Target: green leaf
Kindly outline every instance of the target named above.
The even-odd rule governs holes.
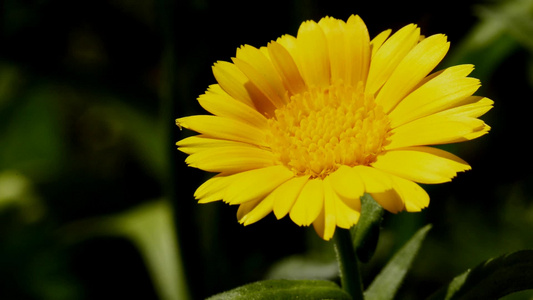
[[[132,148],[148,171],[162,180],[165,176],[164,172],[165,168],[165,147],[163,125],[153,116],[133,106],[116,99],[112,98],[105,103],[100,104],[97,108],[101,117],[105,119],[113,126],[122,130],[121,132],[133,146]]]
[[[362,210],[360,219],[357,225],[351,228],[353,246],[360,261],[363,262],[368,262],[374,253],[378,242],[380,230],[380,226],[383,218],[384,210],[369,194],[365,194],[361,199]]]
[[[393,299],[395,295],[402,283],[404,278],[420,248],[423,241],[428,232],[431,228],[431,225],[427,225],[420,229],[413,236],[393,257],[382,270],[374,280],[364,294],[366,300],[386,300]]]
[[[533,19],[531,18],[533,11],[533,0],[515,0],[513,1],[508,1],[496,7],[479,7],[479,13],[483,19],[502,24],[505,30],[523,46],[533,52]]]
[[[480,20],[470,31],[460,44],[454,47],[453,51],[448,56],[445,61],[445,65],[450,66],[465,63],[473,64],[476,66],[475,77],[483,81],[487,80],[506,57],[510,55],[518,48],[523,47],[533,52],[533,22],[531,18],[533,11],[533,0],[515,0],[511,1],[498,1],[496,5],[476,7]]]
[[[178,243],[174,226],[173,211],[169,202],[164,199],[151,201],[115,215],[87,219],[71,224],[63,229],[61,236],[66,237],[71,243],[77,240],[106,235],[121,236],[128,238],[137,248],[143,259],[160,300],[186,300],[190,298],[181,261]]]
[[[181,265],[179,248],[177,243],[171,206],[167,201],[161,200],[147,203],[116,216],[112,221],[110,229],[114,228],[117,232],[129,237],[137,247],[142,255],[160,298],[167,300],[187,299],[188,295],[183,272]]]
[[[337,278],[339,274],[338,263],[334,260],[326,260],[317,255],[299,254],[297,255],[289,256],[277,262],[271,266],[266,276],[266,279],[287,279],[326,280]]]
[[[348,300],[351,299],[349,295],[333,282],[320,280],[267,280],[253,283],[242,286],[229,291],[212,296],[208,300],[241,300],[282,299],[344,299]]]
[[[533,289],[533,250],[523,250],[496,258],[490,259],[474,268],[454,278],[449,284],[438,291],[428,299],[433,300],[468,299],[496,299],[515,292],[528,289]]]
[[[18,212],[23,221],[30,223],[40,220],[45,215],[46,209],[40,198],[37,195],[30,179],[18,172],[11,170],[0,171],[0,211],[13,207],[17,207]]]
[[[40,86],[33,86],[27,93],[13,100],[13,106],[0,112],[0,169],[9,169],[19,171],[34,180],[50,180],[62,167],[65,161],[66,148],[59,108],[55,99],[56,95],[48,88]]]

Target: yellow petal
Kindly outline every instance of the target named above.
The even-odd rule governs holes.
[[[493,101],[487,98],[472,96],[464,100],[463,103],[474,102],[440,112],[439,115],[446,116],[452,116],[468,118],[476,118],[484,114],[491,109],[493,105]],[[490,131],[491,127],[482,122],[482,126],[476,130],[464,135],[451,140],[449,143],[461,142],[471,140],[482,136],[486,134]]]
[[[258,49],[248,45],[246,45],[238,49],[237,56],[233,60],[236,65],[249,79],[272,103],[276,107],[281,107],[288,101],[286,93],[280,77],[269,59]]]
[[[371,94],[375,94],[389,78],[394,70],[403,59],[417,43],[419,39],[419,28],[413,23],[402,28],[385,41],[372,58],[370,66],[368,78],[365,91]]]
[[[244,145],[242,146],[227,146],[207,149],[203,151],[197,152],[188,156],[185,161],[188,165],[208,172],[215,172],[234,173],[272,166],[277,160],[271,151],[248,145]]]
[[[366,193],[372,193],[383,192],[392,189],[392,181],[387,173],[374,169],[376,168],[361,165],[353,167],[353,170],[358,173],[359,177],[363,180],[364,188]]]
[[[209,115],[196,115],[181,118],[176,120],[177,125],[203,134],[208,137],[246,143],[261,146],[267,146],[265,135],[264,131],[254,126],[239,120]]]
[[[291,219],[295,223],[300,226],[308,226],[315,221],[323,207],[324,199],[324,185],[321,179],[312,179],[307,181],[300,193],[289,214]]]
[[[264,93],[253,83],[250,80],[235,64],[222,61],[218,61],[213,67],[213,73],[217,81],[224,91],[234,98],[254,108],[259,112],[267,116],[273,116],[274,106]]]
[[[331,82],[336,82],[340,80],[355,87],[361,81],[366,81],[370,60],[370,44],[369,35],[366,26],[359,16],[352,15],[345,24],[344,21],[329,17],[322,18],[318,23],[324,32],[327,40],[331,72]]]
[[[217,175],[208,180],[198,187],[194,194],[195,199],[197,199],[199,203],[207,203],[224,199],[224,193],[229,183],[230,183],[238,177],[234,176],[223,176]]]
[[[348,229],[358,222],[360,215],[360,208],[357,210],[353,209],[346,204],[338,195],[334,190],[331,185],[330,177],[326,177],[323,182],[324,182],[325,202],[325,209],[327,209],[329,215],[334,215],[337,226],[341,228]],[[325,230],[325,231],[333,236],[334,232],[334,228],[329,228],[329,232]],[[333,212],[329,212],[334,208],[335,209]],[[334,219],[331,216],[330,219]]]
[[[393,189],[382,193],[373,193],[372,196],[382,207],[390,212],[395,213],[399,212],[405,209],[410,212],[417,212],[429,205],[429,196],[424,189],[417,184],[409,180],[398,177],[391,174],[391,178],[393,181]]]
[[[479,80],[472,78],[466,77],[474,68],[470,65],[453,66],[445,70],[406,96],[389,115],[391,122],[391,127],[394,128],[413,120],[444,110],[457,105],[467,97],[472,95],[480,86]]]
[[[361,178],[358,173],[350,167],[343,165],[337,170],[333,173],[329,175],[332,188],[344,201],[348,201],[347,205],[352,201],[356,201],[363,195],[365,191],[363,182]]]
[[[179,150],[187,154],[191,154],[207,150],[214,148],[222,147],[241,146],[250,146],[249,144],[238,142],[226,140],[216,139],[210,138],[200,135],[196,135],[185,138],[177,142],[178,150]]]
[[[397,213],[405,209],[405,205],[400,195],[394,189],[383,192],[377,193],[371,193],[371,195],[376,202],[380,205],[386,210],[392,213]]]
[[[336,198],[336,207],[337,226],[346,229],[350,229],[353,225],[357,224],[360,217],[360,210],[355,210],[350,207],[343,202],[340,198]]]
[[[319,215],[315,220],[313,223],[313,226],[316,232],[322,239],[326,240],[326,241],[330,239],[331,238],[326,239],[325,236],[325,213],[322,209]]]
[[[428,37],[413,48],[409,52],[401,61],[394,70],[378,94],[375,101],[381,105],[386,113],[390,112],[423,78],[431,72],[444,57],[450,47],[445,35],[439,34]]]
[[[223,95],[228,95],[229,97],[229,94],[225,92],[219,84],[212,84],[208,86],[207,91],[214,94]]]
[[[261,50],[249,45],[245,45],[237,50],[236,58],[245,62],[253,66],[255,70],[259,72],[268,83],[272,89],[276,92],[278,97],[283,98],[285,95],[285,91],[280,77],[274,66],[268,56],[268,51],[266,47],[261,47]]]
[[[341,201],[335,193],[332,188],[329,182],[329,177],[327,177],[323,180],[324,188],[324,208],[321,214],[313,224],[318,234],[325,240],[329,240],[333,237],[337,224],[337,215],[336,202]]]
[[[330,83],[330,67],[327,40],[323,31],[314,21],[305,21],[299,28],[297,36],[297,47],[293,56],[295,59],[302,76],[307,85],[321,86],[328,86]]]
[[[245,74],[249,81],[246,85],[249,92],[251,90],[249,89],[258,90],[252,98],[256,107],[260,110],[266,113],[266,115],[272,115],[272,113],[276,108],[281,107],[283,102],[275,93],[268,84],[264,77],[249,64],[237,58],[233,58],[234,64]]]
[[[486,126],[484,122],[476,118],[452,115],[440,114],[433,114],[400,126],[391,131],[392,135],[390,144],[385,146],[385,150],[389,150],[413,146],[430,145],[435,145],[467,140],[471,134],[475,134],[486,129]]]
[[[274,202],[274,213],[277,219],[280,219],[287,215],[292,208],[302,189],[308,180],[308,176],[301,176],[299,177],[295,177],[291,179],[280,185],[280,186],[267,196],[267,198],[272,198]]]
[[[273,64],[280,76],[286,89],[293,95],[298,94],[304,92],[305,88],[305,83],[299,71],[297,66],[289,52],[280,44],[276,42],[271,42],[268,46],[268,50]]]
[[[226,189],[224,197],[224,201],[230,204],[240,204],[246,202],[264,198],[280,185],[294,176],[293,172],[289,170],[284,166],[278,165],[238,173],[238,179],[233,181]]]
[[[347,73],[345,81],[353,86],[357,86],[359,82],[365,83],[367,78],[370,64],[370,40],[368,31],[366,25],[360,17],[356,15],[352,15],[346,22],[346,52],[345,61]]]
[[[236,119],[245,122],[258,128],[264,129],[268,126],[266,118],[252,107],[237,100],[225,93],[223,94],[213,92],[209,90],[204,94],[197,98],[201,106],[209,112],[215,115],[228,118]]]
[[[333,83],[339,80],[346,80],[347,70],[347,58],[349,57],[345,37],[346,30],[344,21],[330,17],[324,17],[317,23],[323,31],[327,40],[331,73],[331,79]],[[354,56],[358,54],[353,53]]]
[[[254,209],[255,209],[262,200],[263,199],[257,199],[259,200],[245,202],[245,203],[240,204],[238,209],[237,212],[237,218],[240,223],[243,224],[243,220],[247,214],[248,214]]]
[[[285,34],[277,39],[276,42],[283,46],[289,53],[294,58],[297,52],[297,40],[294,36],[287,34]],[[297,62],[295,61],[295,63],[299,63]]]
[[[385,41],[390,35],[392,31],[393,30],[388,29],[380,33],[375,37],[371,40],[370,44],[371,52],[371,57],[373,57],[377,51],[382,45]]]
[[[462,172],[471,169],[469,165],[458,157],[448,152],[436,148],[426,147],[412,147],[392,151],[388,151],[378,157],[376,162],[372,164],[373,167],[409,180],[421,183],[432,184],[447,182],[456,176],[457,172]]]
[[[474,132],[467,134],[462,137],[458,138],[455,140],[450,141],[450,143],[454,143],[467,141],[475,139],[480,137],[486,134],[490,131],[491,127],[485,124],[483,124],[483,128],[480,129]]]
[[[247,211],[247,207],[244,207],[240,215],[238,210],[238,218],[239,222],[245,226],[252,224],[262,219],[268,215],[272,211],[274,203],[273,198],[266,197],[265,199],[261,200],[253,206],[253,208]],[[239,210],[242,206],[247,204],[247,202],[240,205]]]
[[[223,61],[219,61],[213,65],[212,70],[215,78],[224,91],[237,100],[242,102],[246,104],[251,107],[255,107],[252,99],[248,91],[244,85],[248,82],[248,78],[233,64],[228,62]]]
[[[490,110],[493,106],[494,102],[490,99],[484,97],[476,96],[472,96],[464,99],[461,103],[462,105],[448,109],[439,113],[441,115],[452,115],[456,116],[477,118],[483,115]]]
[[[405,209],[409,212],[417,212],[421,210],[429,205],[429,196],[426,191],[417,184],[409,180],[404,179],[399,177],[393,177],[394,185],[394,189],[398,195],[402,198],[402,202],[405,203]]]

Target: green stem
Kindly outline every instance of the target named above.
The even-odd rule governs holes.
[[[350,230],[346,229],[337,228],[334,239],[341,279],[342,288],[355,300],[363,300],[363,292],[362,285],[357,258],[354,251]]]

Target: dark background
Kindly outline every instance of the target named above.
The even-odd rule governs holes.
[[[451,183],[426,187],[433,202],[422,214],[386,214],[378,250],[373,260],[362,269],[367,285],[383,264],[419,227],[432,222],[432,229],[400,293],[399,299],[423,299],[455,276],[489,258],[533,246],[533,199],[529,126],[533,80],[533,1],[330,1],[308,0],[278,1],[151,0],[133,1],[0,0],[0,299],[159,299],[142,253],[131,239],[104,228],[94,235],[95,220],[120,215],[141,205],[163,200],[172,204],[182,263],[180,279],[188,285],[180,296],[198,299],[273,275],[285,266],[293,277],[331,278],[331,266],[335,264],[331,244],[320,240],[311,228],[299,228],[286,218],[277,222],[272,215],[249,227],[240,226],[235,218],[236,208],[219,203],[197,205],[191,194],[209,175],[184,165],[185,155],[176,151],[174,142],[190,134],[175,127],[175,118],[203,112],[195,100],[213,82],[211,67],[216,60],[229,60],[242,43],[260,47],[283,34],[295,34],[302,20],[317,20],[327,15],[346,20],[352,14],[360,14],[373,36],[386,29],[396,30],[409,23],[419,24],[424,35],[446,33],[451,43],[451,52],[439,68],[460,63],[476,63],[473,76],[482,79],[483,86],[477,94],[493,98],[496,107],[483,118],[493,128],[490,134],[472,142],[445,147],[471,163],[473,170],[459,176]],[[302,261],[317,268],[311,272],[290,265]],[[531,294],[521,294],[512,299],[527,299]]]

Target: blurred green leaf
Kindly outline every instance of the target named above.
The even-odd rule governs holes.
[[[351,230],[353,246],[360,261],[364,262],[368,262],[371,258],[376,249],[379,237],[381,223],[383,218],[384,210],[369,194],[365,194],[361,199],[362,210],[360,219],[356,226],[352,227]]]
[[[482,19],[495,23],[499,23],[504,30],[513,37],[523,46],[533,52],[533,0],[515,0],[513,1],[509,1],[503,2],[499,7],[480,7],[479,12]]]
[[[188,298],[187,290],[182,272],[178,247],[174,228],[174,224],[171,207],[167,201],[162,200],[155,202],[151,202],[117,216],[112,220],[111,227],[130,238],[136,245],[143,256],[145,262],[151,274],[152,279],[161,299],[168,300],[180,300]]]
[[[37,221],[45,215],[45,207],[39,198],[35,193],[31,181],[26,177],[18,172],[12,170],[0,171],[0,210],[9,207],[17,207],[21,217],[26,222],[33,222]]]
[[[432,300],[471,299],[496,299],[502,297],[511,293],[528,289],[533,289],[533,250],[523,250],[489,260],[466,272],[456,277],[446,286],[437,292],[428,299]]]
[[[336,278],[339,274],[338,263],[334,260],[329,260],[321,259],[318,257],[314,257],[310,255],[293,255],[283,259],[273,265],[266,276],[266,278],[271,279],[317,279],[326,280]]]
[[[14,96],[24,81],[21,70],[12,64],[6,63],[0,61],[0,110],[8,103],[13,100]]]
[[[52,91],[44,87],[38,87],[28,93],[26,97],[17,100],[15,107],[8,112],[11,113],[0,120],[0,139],[2,143],[0,150],[0,168],[18,170],[33,178],[48,178],[60,169],[65,158],[66,149],[61,121],[59,115],[59,110]]]
[[[166,166],[165,148],[163,127],[159,120],[135,107],[122,102],[112,99],[99,107],[103,117],[116,127],[124,134],[132,145],[132,148],[136,153],[140,161],[147,170],[161,179],[165,176],[164,173]]]
[[[190,299],[180,259],[180,254],[174,224],[172,208],[166,199],[149,202],[132,209],[116,215],[89,219],[76,222],[63,229],[62,236],[74,242],[81,239],[85,239],[105,235],[116,235],[123,236],[131,240],[141,254],[149,272],[157,293],[162,300],[183,300]]]
[[[314,280],[266,280],[245,285],[223,293],[212,296],[207,300],[259,300],[263,299],[267,300],[274,299],[344,299],[348,300],[351,299],[349,295],[334,283],[330,281]]]
[[[402,283],[409,269],[421,246],[424,239],[431,227],[431,225],[426,225],[426,226],[418,230],[413,236],[392,258],[377,276],[365,292],[364,295],[366,300],[386,300],[393,299],[395,295]]]
[[[499,4],[491,6],[481,6],[477,7],[477,13],[480,18],[478,24],[474,26],[463,40],[446,59],[445,65],[455,65],[465,63],[474,64],[476,67],[476,77],[484,81],[493,73],[495,68],[499,66],[503,60],[519,47],[524,47],[533,52],[533,4],[533,0],[515,0],[511,1],[500,1]]]

